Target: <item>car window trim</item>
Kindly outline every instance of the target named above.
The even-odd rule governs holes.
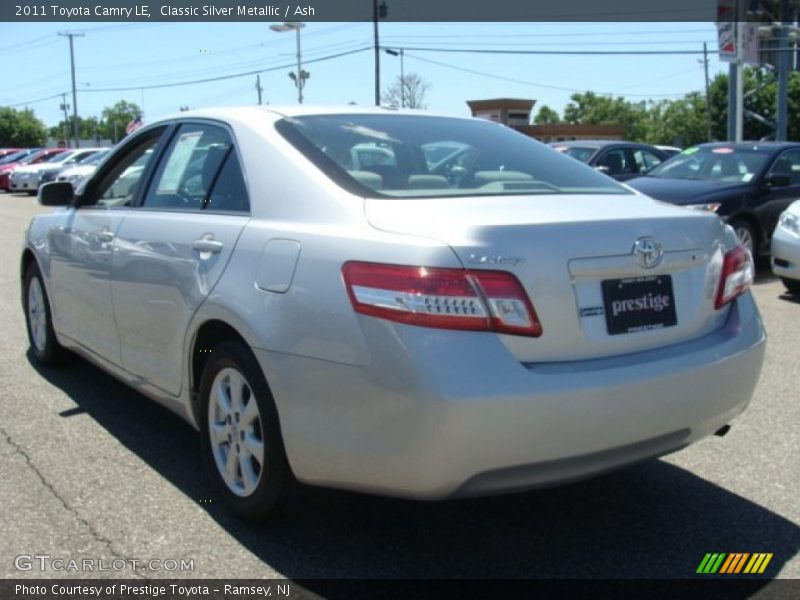
[[[151,167],[160,157],[163,152],[165,138],[171,137],[171,130],[174,126],[172,122],[162,123],[143,129],[113,151],[101,164],[102,169],[92,175],[91,183],[101,182],[111,172],[137,147],[142,143],[145,138],[159,130],[161,131],[159,138],[154,147],[154,158],[145,167],[141,177],[143,181],[151,175]],[[116,210],[134,208],[143,188],[140,185],[129,206],[98,206],[96,197],[93,204],[83,204],[82,199],[85,195],[76,196],[71,207],[75,209]],[[96,191],[93,186],[91,190],[87,188],[84,192],[88,191],[94,195]]]
[[[171,130],[167,138],[162,139],[163,146],[159,151],[158,160],[153,162],[153,167],[148,174],[148,179],[129,208],[154,212],[162,212],[198,214],[232,215],[237,216],[252,214],[248,181],[238,142],[233,129],[228,123],[220,120],[208,118],[178,118],[171,122]],[[153,183],[152,179],[161,163],[165,158],[166,151],[171,145],[173,140],[183,125],[210,125],[219,127],[225,130],[230,137],[233,151],[236,153],[239,164],[239,170],[243,180],[248,199],[249,211],[213,211],[205,209],[178,209],[162,207],[147,207],[143,203],[150,188]],[[219,166],[209,190],[209,195],[213,190],[213,188],[230,153],[229,149]]]

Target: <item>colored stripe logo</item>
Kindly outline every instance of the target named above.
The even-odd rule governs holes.
[[[696,571],[699,574],[763,574],[771,560],[774,553],[706,553]]]

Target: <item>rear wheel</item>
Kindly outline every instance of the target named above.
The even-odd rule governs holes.
[[[755,258],[757,257],[758,249],[758,237],[752,225],[747,221],[743,219],[737,219],[730,223],[731,226],[735,231],[740,242],[751,254]]]
[[[784,285],[789,292],[794,295],[800,296],[800,281],[792,279],[786,278],[781,278]]]
[[[50,365],[62,362],[66,355],[66,351],[59,343],[53,330],[51,310],[40,271],[36,263],[32,262],[27,269],[23,282],[23,304],[25,312],[27,330],[31,349],[37,362]]]
[[[272,514],[286,496],[291,477],[282,439],[275,404],[260,366],[248,347],[240,342],[225,342],[215,347],[202,376],[199,393],[202,439],[204,455],[211,477],[231,512],[241,518],[249,520],[263,520]]]

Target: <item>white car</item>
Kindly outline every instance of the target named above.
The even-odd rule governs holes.
[[[57,172],[65,168],[76,164],[81,160],[101,150],[101,148],[80,148],[57,154],[51,158],[40,163],[18,167],[12,171],[9,177],[9,187],[11,192],[26,192],[31,195],[35,195],[38,189],[44,174],[50,172]]]
[[[714,215],[656,202],[510,128],[487,121],[377,108],[235,107],[188,112],[145,126],[118,145],[77,194],[66,181],[43,185],[39,202],[62,209],[33,218],[21,256],[22,294],[32,355],[43,364],[57,360],[67,349],[76,352],[182,416],[200,430],[206,462],[228,508],[241,517],[262,518],[283,500],[292,477],[313,484],[428,500],[520,490],[575,480],[676,451],[727,426],[748,405],[761,370],[766,337],[751,291],[753,262],[733,231]],[[453,149],[433,159],[430,152],[445,145]],[[379,160],[362,161],[365,148]]]
[[[791,204],[780,216],[771,241],[771,264],[773,273],[781,278],[788,291],[796,295],[800,295],[800,199]]]
[[[58,172],[55,177],[54,181],[66,181],[71,183],[77,191],[80,186],[96,169],[100,163],[109,153],[111,149],[103,149],[81,160],[74,166],[66,168]],[[46,175],[43,180],[47,178]]]

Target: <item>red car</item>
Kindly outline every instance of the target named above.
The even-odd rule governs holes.
[[[12,170],[18,166],[39,163],[67,150],[64,148],[47,148],[39,151],[32,155],[27,157],[21,161],[0,165],[0,190],[9,192],[9,175]]]
[[[24,149],[20,148],[0,148],[0,159],[4,158],[12,154],[19,152]]]

